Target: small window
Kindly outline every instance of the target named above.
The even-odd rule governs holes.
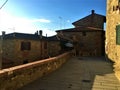
[[[118,6],[120,6],[120,0],[118,0]]]
[[[120,9],[119,8],[119,6],[116,6],[116,10]]]
[[[115,6],[113,6],[113,11],[115,11]]]
[[[117,25],[116,28],[116,44],[119,45],[120,45],[120,25]]]
[[[21,42],[21,48],[22,52],[24,50],[30,50],[31,48],[31,43],[29,42]]]

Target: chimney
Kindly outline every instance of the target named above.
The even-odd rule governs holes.
[[[42,39],[42,30],[40,30],[39,33],[40,38]]]
[[[38,31],[37,32],[36,30],[35,35],[38,35]]]
[[[91,10],[91,14],[94,14],[95,12],[95,10]]]
[[[2,37],[6,36],[5,35],[5,31],[2,31]]]

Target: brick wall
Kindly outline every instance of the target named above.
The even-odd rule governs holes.
[[[115,62],[114,65],[114,70],[116,74],[116,75],[120,80],[120,45],[117,45],[116,42],[116,25],[119,25],[120,23],[120,11],[119,7],[120,8],[119,4],[119,0],[107,0],[107,23],[106,38],[106,43],[105,41],[106,45],[105,43],[106,50],[106,54],[108,58],[114,62]]]
[[[18,66],[9,68],[7,69],[0,70],[0,90],[16,90],[16,89],[21,87],[37,79],[38,78],[39,78],[48,74],[53,71],[54,71],[62,66],[62,64],[63,64],[71,57],[71,53],[70,52],[66,52],[68,53],[65,53],[56,57],[51,58],[34,62]]]

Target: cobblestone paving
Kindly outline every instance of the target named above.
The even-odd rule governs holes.
[[[19,89],[20,90],[120,90],[120,83],[116,77],[115,77],[112,66],[112,63],[108,61],[106,61],[104,57],[73,57],[65,64],[59,69],[56,71],[42,78],[38,79],[35,81]]]

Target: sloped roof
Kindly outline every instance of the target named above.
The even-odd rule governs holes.
[[[49,37],[47,37],[48,42],[49,41],[66,41],[66,40],[56,35],[53,36]]]
[[[61,38],[60,37],[56,35],[48,37],[42,36],[42,38],[39,38],[41,37],[37,34],[31,34],[21,33],[13,32],[15,33],[5,34],[3,38],[4,39],[21,39],[34,40],[40,40],[53,41],[65,41],[65,39]],[[2,37],[1,35],[0,37]]]
[[[25,39],[36,40],[40,40],[40,36],[37,34],[31,34],[21,33],[13,32],[15,33],[5,34],[3,38],[4,39]],[[43,38],[45,40],[47,37],[42,36],[42,40]]]
[[[91,20],[92,17],[103,18],[104,22],[106,22],[106,17],[103,15],[98,14],[94,13],[94,10],[91,11],[93,12],[89,15],[76,21],[71,24],[76,25],[80,25],[81,24],[82,26],[83,22],[87,22]]]
[[[72,28],[59,30],[56,30],[56,32],[61,32],[59,31],[66,32],[81,32],[88,31],[92,32],[99,31],[105,31],[103,29],[91,27],[87,27],[79,26],[81,27]]]
[[[50,41],[59,41],[59,38],[55,35],[53,36],[47,37],[47,40]]]

